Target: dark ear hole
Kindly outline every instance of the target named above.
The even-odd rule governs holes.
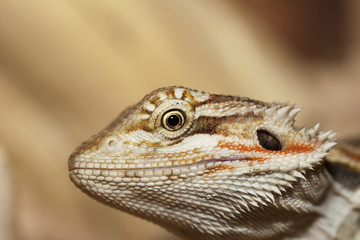
[[[272,134],[265,130],[257,130],[257,137],[260,145],[265,149],[273,151],[277,151],[282,150],[282,146],[280,141]]]

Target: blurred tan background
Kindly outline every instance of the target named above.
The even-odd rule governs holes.
[[[149,1],[93,0],[54,1],[38,0],[27,1],[15,0],[0,0],[0,239],[48,240],[73,239],[87,240],[104,239],[112,240],[119,239],[177,239],[164,230],[152,224],[102,205],[86,196],[69,181],[67,170],[67,158],[78,144],[103,128],[127,106],[135,103],[150,91],[163,86],[180,85],[211,92],[246,96],[267,101],[290,101],[305,109],[299,116],[298,125],[311,126],[320,121],[323,129],[335,129],[340,137],[360,135],[360,101],[360,3],[355,0],[298,0],[290,1],[184,0],[180,1],[158,0]]]

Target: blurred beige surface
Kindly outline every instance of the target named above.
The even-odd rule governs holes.
[[[1,183],[12,188],[8,191],[0,191],[1,199],[11,199],[8,210],[1,212],[1,222],[14,239],[172,239],[176,238],[157,226],[105,206],[87,197],[70,182],[67,171],[67,158],[79,143],[103,128],[127,106],[135,103],[150,91],[163,86],[180,85],[211,92],[238,95],[269,101],[290,101],[305,109],[299,116],[299,125],[311,126],[320,121],[324,129],[333,129],[339,132],[340,137],[359,135],[360,106],[360,32],[356,25],[360,20],[360,4],[355,1],[342,2],[343,11],[325,11],[340,15],[337,28],[346,30],[319,33],[319,26],[327,26],[325,13],[322,25],[299,28],[299,32],[293,30],[302,24],[302,12],[309,9],[289,7],[287,1],[275,1],[271,7],[264,1],[256,1],[252,4],[245,4],[241,1],[168,1],[164,0],[148,1],[83,0],[71,1],[38,1],[2,0],[0,4],[0,144],[7,157],[6,168],[1,169],[10,175],[11,183],[0,176]],[[297,32],[296,39],[285,33]],[[307,43],[302,45],[294,44],[294,40]],[[311,36],[320,36],[315,41],[311,41]],[[281,22],[273,16],[283,16]],[[334,10],[338,1],[332,0]],[[301,11],[293,15],[288,11]],[[341,35],[338,39],[330,34]]]

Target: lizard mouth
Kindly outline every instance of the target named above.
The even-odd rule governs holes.
[[[244,157],[240,158],[238,157],[236,158],[217,158],[207,159],[194,163],[190,164],[167,166],[160,167],[128,168],[117,168],[101,167],[97,168],[85,167],[75,167],[74,164],[69,165],[69,171],[74,174],[101,176],[105,177],[111,175],[114,177],[140,177],[144,175],[147,176],[173,176],[192,173],[193,174],[197,174],[213,172],[219,170],[231,170],[236,168],[234,162],[238,162],[240,164],[246,161],[253,161],[253,159],[249,157]]]
[[[137,168],[96,168],[74,167],[74,164],[69,165],[69,175],[72,182],[79,187],[86,186],[90,181],[103,182],[101,181],[122,183],[135,182],[141,182],[146,183],[150,181],[156,181],[156,179],[162,181],[186,177],[194,177],[200,175],[208,175],[213,174],[219,171],[223,171],[227,170],[230,171],[235,170],[239,173],[249,173],[249,163],[244,163],[251,160],[252,158],[244,157],[242,158],[215,158],[203,160],[192,164],[171,166],[159,167]],[[242,164],[243,168],[239,168]]]

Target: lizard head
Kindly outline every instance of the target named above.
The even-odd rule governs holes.
[[[201,237],[203,232],[221,236],[225,229],[230,228],[239,232],[244,231],[249,213],[258,211],[260,215],[269,205],[282,208],[281,200],[286,198],[286,191],[294,187],[299,180],[308,178],[308,172],[321,164],[328,151],[333,145],[334,133],[318,131],[318,125],[309,130],[294,128],[294,118],[300,110],[291,105],[274,103],[266,103],[247,98],[212,94],[180,87],[169,87],[153,91],[136,105],[127,109],[107,128],[79,146],[69,158],[69,167],[71,180],[86,193],[109,205],[157,223],[180,235]],[[304,204],[299,208],[307,208]]]

